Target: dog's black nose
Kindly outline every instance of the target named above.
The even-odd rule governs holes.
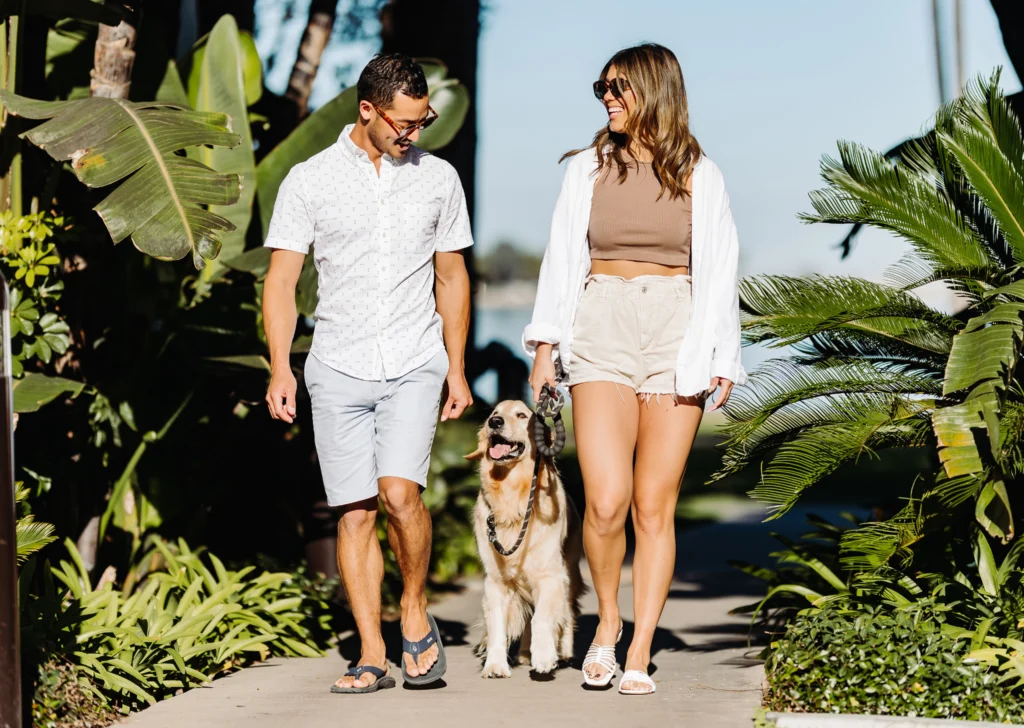
[[[502,428],[504,424],[504,419],[500,416],[495,415],[489,418],[488,423],[489,427],[493,430],[498,430]]]

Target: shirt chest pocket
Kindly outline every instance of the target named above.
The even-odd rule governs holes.
[[[392,210],[392,221],[394,225],[398,244],[407,250],[421,253],[433,252],[436,237],[442,232],[445,204],[442,192],[438,185],[427,184],[425,180],[417,180],[418,184],[406,186],[395,198],[396,203]]]

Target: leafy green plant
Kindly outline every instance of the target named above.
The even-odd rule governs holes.
[[[767,634],[780,634],[797,615],[810,607],[818,608],[833,603],[853,611],[869,607],[906,608],[916,603],[933,602],[947,609],[946,622],[983,640],[987,636],[1018,639],[1024,637],[1024,572],[1019,567],[1024,543],[1017,542],[997,559],[983,529],[975,528],[971,539],[948,538],[946,550],[935,556],[937,570],[911,572],[889,567],[863,569],[856,563],[844,563],[840,555],[841,542],[860,535],[858,520],[849,515],[850,527],[838,527],[812,515],[809,519],[817,528],[797,542],[775,536],[786,548],[771,554],[777,565],[769,568],[743,562],[729,562],[734,566],[766,583],[768,593],[760,601],[734,609],[733,613],[751,613],[753,626],[761,617],[760,625]]]
[[[255,573],[255,566],[229,571],[215,556],[190,549],[182,540],[173,545],[154,537],[151,548],[129,572],[121,589],[116,589],[111,579],[104,579],[94,588],[72,541],[65,542],[72,562],[63,561],[52,573],[68,590],[63,603],[73,605],[81,616],[71,625],[60,625],[75,632],[72,661],[77,671],[121,713],[171,696],[179,690],[199,685],[221,674],[273,655],[319,657],[331,636],[329,607],[321,598],[297,585],[291,573]]]
[[[35,678],[36,689],[33,695],[32,710],[32,725],[36,728],[66,728],[70,726],[106,726],[117,721],[120,714],[108,704],[103,695],[91,688],[89,681],[75,665],[55,658],[38,667]]]
[[[70,161],[77,178],[89,187],[106,187],[131,176],[131,183],[121,185],[95,207],[115,244],[130,236],[138,249],[156,258],[175,260],[190,254],[198,270],[219,253],[221,237],[234,229],[234,223],[206,209],[201,205],[231,205],[239,199],[240,183],[237,174],[222,174],[190,158],[178,156],[176,152],[201,146],[232,147],[239,144],[239,136],[231,132],[227,114],[198,112],[159,102],[140,103],[97,97],[70,101],[42,102],[0,90],[0,100],[11,113],[32,120],[48,120],[26,133],[27,139],[59,161]],[[84,131],[80,119],[92,119]]]
[[[230,260],[243,253],[256,191],[256,166],[251,133],[248,121],[248,106],[256,102],[262,89],[262,69],[257,55],[250,39],[239,31],[232,15],[223,15],[204,41],[194,52],[188,86],[190,105],[198,111],[226,113],[233,121],[231,129],[240,136],[241,143],[233,147],[200,146],[194,153],[199,162],[220,172],[236,174],[242,184],[238,200],[228,206],[214,207],[212,211],[231,221],[235,229],[224,234],[222,244],[223,260]],[[219,258],[203,272],[208,277],[223,269],[223,263]]]
[[[761,617],[762,627],[767,633],[780,632],[796,613],[811,606],[821,604],[829,598],[849,593],[851,576],[842,571],[839,561],[839,543],[847,528],[834,525],[817,516],[811,515],[807,519],[816,528],[796,542],[778,534],[772,534],[785,548],[768,554],[776,561],[775,569],[747,562],[730,560],[730,565],[766,583],[767,595],[757,602],[732,609],[733,614],[751,614],[752,625]],[[855,517],[847,515],[852,525],[859,523]]]
[[[0,260],[4,265],[10,291],[10,326],[12,341],[12,368],[14,376],[21,376],[26,361],[35,358],[49,365],[54,354],[63,355],[70,345],[69,327],[57,311],[64,284],[56,274],[61,261],[53,243],[59,232],[66,235],[69,224],[65,218],[44,213],[37,213],[16,217],[8,210],[0,218]]]
[[[765,696],[766,708],[778,711],[839,713],[843,712],[1020,723],[1024,720],[1024,695],[1005,681],[998,670],[968,657],[972,641],[945,628],[945,615],[949,608],[924,601],[893,610],[883,605],[865,605],[862,609],[850,610],[837,603],[806,611],[797,617],[777,643],[765,666],[769,683]]]
[[[961,517],[974,519],[991,535],[1006,542],[1016,533],[1008,488],[1024,474],[1024,392],[1017,378],[1018,345],[1024,333],[1024,138],[1018,121],[998,87],[999,74],[970,83],[963,97],[940,110],[934,132],[906,149],[902,159],[894,161],[855,144],[840,143],[840,160],[825,158],[822,173],[829,186],[810,195],[816,213],[803,216],[809,222],[859,223],[890,231],[911,243],[913,253],[891,270],[884,285],[854,278],[761,276],[746,279],[740,288],[746,340],[797,348],[797,356],[765,364],[731,403],[721,478],[760,460],[767,460],[752,496],[768,504],[771,519],[783,515],[806,491],[842,466],[887,448],[931,448],[937,469],[920,480],[921,490],[887,522],[865,525],[858,536],[848,536],[849,557],[878,568],[894,558],[903,565],[922,538]],[[924,304],[914,291],[934,281],[945,281],[968,307],[961,315],[949,316]]]
[[[21,564],[30,556],[43,548],[56,539],[54,526],[48,523],[35,521],[34,516],[29,512],[27,502],[29,491],[20,482],[15,485],[15,502],[20,512],[16,524],[17,563]]]

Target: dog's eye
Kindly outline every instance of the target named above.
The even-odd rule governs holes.
[[[521,419],[528,419],[528,415],[524,413],[521,412],[517,414],[517,417]]]

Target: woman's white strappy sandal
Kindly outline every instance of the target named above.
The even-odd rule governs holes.
[[[617,667],[615,656],[615,645],[609,646],[603,646],[595,643],[591,643],[582,666],[583,675],[585,684],[594,687],[604,687],[609,685],[615,674]],[[599,678],[592,678],[585,668],[592,665],[596,665],[604,668],[606,672]],[[621,639],[623,630],[621,625],[616,640],[616,646]]]
[[[619,693],[625,695],[648,695],[656,692],[656,686],[654,682],[647,673],[639,670],[627,670],[623,674],[619,684]],[[640,683],[650,688],[648,689],[624,689],[623,684],[630,683]]]

